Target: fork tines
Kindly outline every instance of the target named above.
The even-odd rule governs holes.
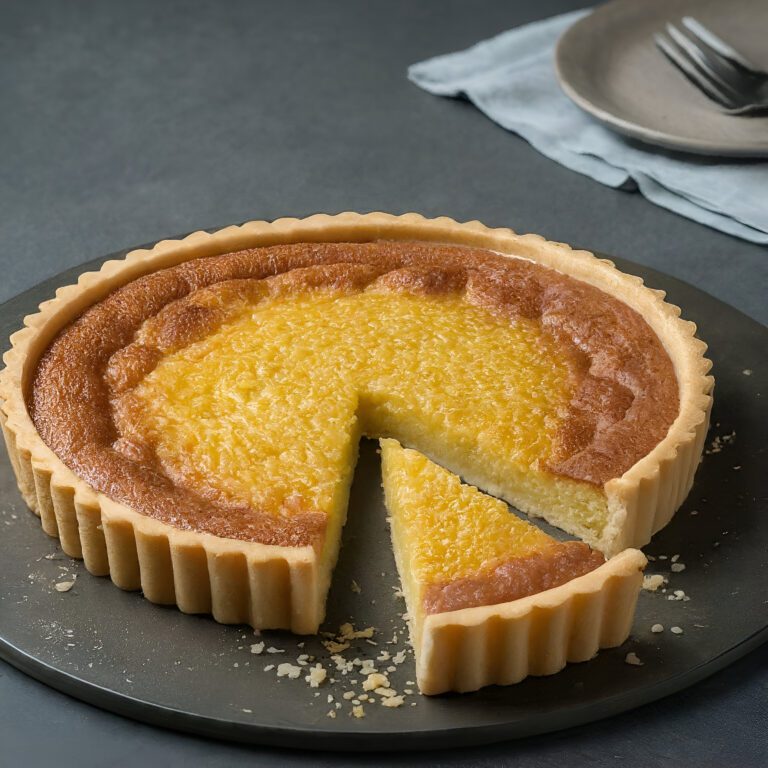
[[[697,87],[709,97],[731,112],[742,113],[764,108],[768,102],[768,74],[762,72],[743,56],[691,17],[685,17],[682,22],[686,32],[671,23],[666,24],[666,33],[656,33],[653,38],[657,46],[672,63]]]

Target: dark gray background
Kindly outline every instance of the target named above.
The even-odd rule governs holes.
[[[506,28],[582,5],[561,0],[529,2],[278,2],[19,2],[2,4],[0,44],[0,301],[56,272],[119,248],[194,229],[256,218],[346,210],[417,211],[508,226],[647,264],[687,280],[768,324],[768,255],[766,249],[725,236],[650,205],[638,195],[609,189],[552,163],[463,103],[430,97],[407,82],[404,69],[413,61],[466,46]],[[565,733],[479,749],[387,758],[399,764],[473,765],[757,765],[766,760],[765,730],[768,719],[768,653],[764,647],[695,688],[627,715]],[[106,714],[51,690],[0,664],[0,765],[131,765],[360,764],[362,756],[339,757],[224,745],[166,732]]]

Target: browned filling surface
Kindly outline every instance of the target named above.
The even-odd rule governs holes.
[[[554,544],[540,552],[502,562],[473,576],[459,578],[449,583],[428,585],[421,601],[426,614],[440,613],[479,606],[494,605],[524,598],[564,584],[597,568],[605,562],[604,556],[583,543],[570,541]]]
[[[525,260],[508,258],[480,249],[422,242],[379,241],[367,243],[304,243],[258,248],[194,260],[142,277],[113,292],[60,332],[40,360],[33,379],[28,406],[41,437],[65,464],[97,490],[140,512],[180,528],[206,532],[229,538],[289,546],[317,545],[322,541],[326,522],[324,513],[301,508],[289,517],[279,517],[178,486],[162,470],[153,456],[122,437],[115,423],[114,408],[121,395],[150,372],[164,353],[184,347],[219,326],[234,305],[261,291],[295,290],[313,286],[364,287],[376,282],[392,290],[419,293],[460,292],[468,301],[502,317],[536,319],[571,357],[578,381],[558,436],[558,454],[546,468],[556,474],[597,485],[621,475],[664,437],[679,408],[677,380],[670,360],[658,338],[637,312],[596,288]],[[142,328],[152,345],[136,338]],[[219,284],[215,297],[205,290]]]

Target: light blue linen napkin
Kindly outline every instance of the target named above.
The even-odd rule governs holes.
[[[629,141],[600,124],[572,103],[561,91],[554,72],[554,47],[561,33],[587,12],[577,11],[513,29],[461,52],[436,57],[409,67],[408,76],[415,84],[434,94],[454,97],[464,95],[491,119],[522,137],[540,152],[567,167],[612,187],[624,186],[633,179],[640,192],[652,202],[701,223],[746,240],[768,244],[768,161],[735,161],[673,153]]]

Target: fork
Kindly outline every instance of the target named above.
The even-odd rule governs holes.
[[[726,113],[733,115],[746,115],[768,110],[768,73],[758,68],[745,57],[695,19],[687,16],[682,18],[681,22],[687,34],[671,23],[666,23],[666,34],[660,33],[654,34],[654,41],[665,56],[697,87],[711,99],[719,104]]]

